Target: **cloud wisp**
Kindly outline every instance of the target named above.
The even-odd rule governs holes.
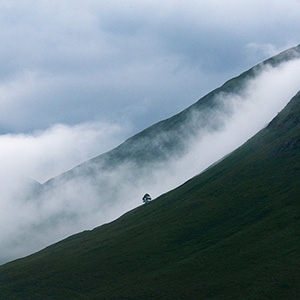
[[[300,88],[300,59],[295,59],[275,67],[267,66],[253,78],[249,78],[245,87],[239,94],[222,93],[217,95],[215,100],[222,104],[214,110],[193,111],[185,128],[197,128],[197,120],[209,118],[213,120],[212,126],[202,129],[191,139],[187,139],[184,155],[169,158],[163,162],[145,164],[141,167],[133,161],[125,161],[108,170],[96,161],[73,170],[70,178],[62,176],[42,187],[29,181],[24,181],[21,177],[17,178],[13,174],[29,175],[34,178],[47,178],[59,170],[58,165],[68,169],[75,159],[68,160],[73,147],[78,148],[79,161],[100,150],[106,150],[100,142],[101,138],[109,140],[112,147],[123,132],[119,127],[90,124],[86,124],[78,127],[56,126],[45,132],[36,133],[32,136],[26,135],[8,135],[0,137],[0,142],[11,145],[11,149],[22,149],[18,153],[8,149],[0,153],[7,165],[0,174],[2,191],[1,208],[0,244],[1,262],[28,254],[78,231],[89,229],[114,219],[130,209],[142,204],[141,198],[146,191],[155,197],[181,184],[238,147],[262,128],[282,109]],[[159,138],[150,142],[160,145]],[[35,192],[35,198],[30,194],[32,186]],[[50,154],[45,154],[48,149]]]

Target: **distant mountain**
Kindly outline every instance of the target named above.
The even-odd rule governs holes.
[[[114,222],[70,237],[35,254],[0,267],[0,294],[3,299],[131,299],[272,299],[277,300],[298,299],[300,294],[300,237],[299,233],[300,223],[300,91],[279,114],[262,130],[242,146],[219,163],[170,192],[147,204],[130,211]]]

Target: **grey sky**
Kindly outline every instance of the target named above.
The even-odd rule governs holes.
[[[88,121],[105,120],[111,122],[127,121],[133,124],[133,133],[163,118],[170,116],[194,102],[205,93],[222,83],[231,76],[235,75],[277,51],[299,43],[300,23],[300,5],[299,1],[194,1],[125,1],[58,1],[28,1],[24,2],[7,0],[0,3],[0,33],[2,44],[0,48],[1,68],[1,101],[0,126],[7,132],[24,132],[36,129],[44,129],[56,123],[76,124]]]
[[[283,50],[300,43],[300,0],[266,0],[224,1],[218,0],[186,1],[145,1],[55,0],[29,1],[3,0],[0,4],[0,37],[2,42],[0,48],[0,133],[23,134],[36,137],[36,130],[50,130],[58,123],[73,127],[87,123],[121,128],[118,138],[114,132],[113,137],[101,134],[103,147],[95,148],[100,142],[85,145],[92,152],[81,157],[80,162],[102,151],[160,120],[171,116],[198,100],[203,95],[262,60]]]

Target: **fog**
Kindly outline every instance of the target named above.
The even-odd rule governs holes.
[[[205,127],[192,139],[187,139],[184,154],[180,156],[171,156],[163,162],[146,164],[142,167],[133,162],[128,162],[118,165],[113,169],[105,170],[94,161],[85,167],[87,175],[92,167],[100,172],[87,176],[82,176],[82,168],[76,168],[72,174],[72,178],[59,177],[54,181],[44,185],[42,194],[40,185],[24,177],[43,181],[62,172],[87,159],[103,152],[121,142],[126,134],[126,126],[122,127],[115,124],[85,124],[73,127],[62,125],[58,125],[45,131],[26,135],[5,135],[0,137],[1,148],[0,155],[4,163],[0,175],[1,200],[0,205],[0,262],[4,262],[33,252],[74,233],[95,227],[116,218],[130,209],[142,204],[142,197],[147,191],[154,198],[181,184],[202,171],[241,145],[271,121],[276,115],[300,89],[300,59],[281,64],[278,68],[267,67],[253,79],[249,79],[245,88],[238,94],[218,94],[216,100],[222,104],[218,109],[192,112],[186,128],[197,127],[197,120],[209,117],[216,126]],[[151,142],[159,145],[159,139]]]
[[[35,131],[30,134],[12,134],[0,135],[0,153],[2,170],[1,174],[7,176],[9,172],[14,178],[16,175],[30,178],[42,183],[51,178],[56,176],[82,162],[111,149],[122,142],[127,134],[130,126],[106,123],[102,122],[93,123],[91,122],[70,126],[61,124],[57,124],[46,130]]]

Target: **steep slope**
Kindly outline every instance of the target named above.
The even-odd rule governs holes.
[[[266,127],[241,147],[218,164],[174,190],[149,203],[129,212],[114,222],[73,236],[24,259],[18,260],[0,267],[0,295],[6,299],[248,299],[297,299],[300,295],[300,237],[299,233],[300,217],[299,189],[300,174],[300,93],[298,93],[281,113]]]

